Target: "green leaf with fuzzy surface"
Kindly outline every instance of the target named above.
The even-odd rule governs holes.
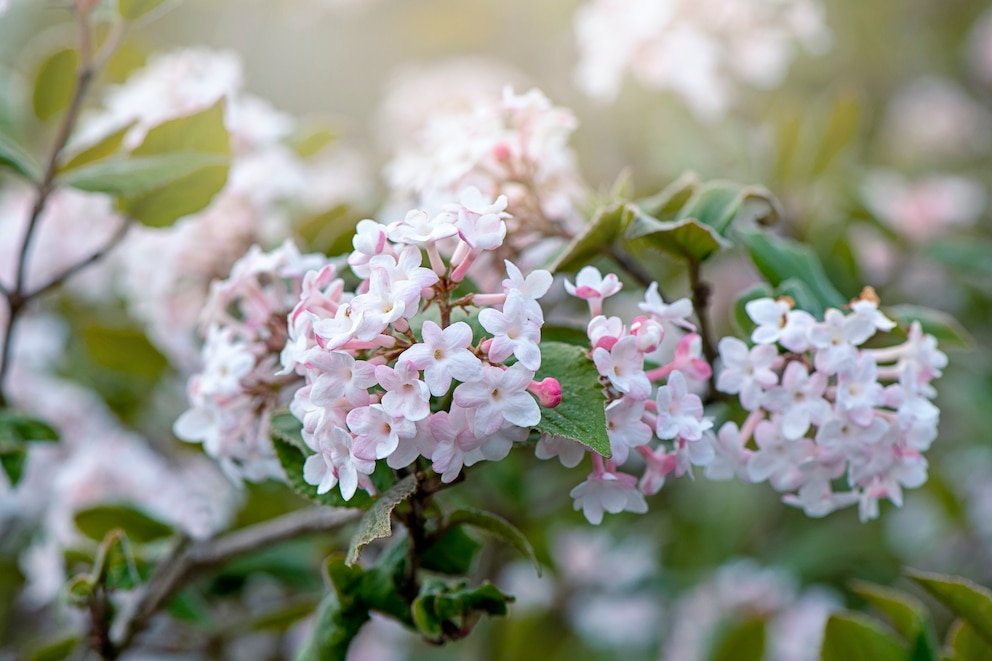
[[[559,381],[562,391],[562,401],[556,408],[541,408],[542,418],[536,428],[540,432],[571,439],[606,457],[611,456],[610,442],[606,431],[605,400],[596,367],[583,348],[558,342],[541,342],[542,365],[535,378],[540,381],[547,377],[553,377]]]
[[[40,178],[40,168],[36,161],[19,145],[6,135],[0,134],[0,165],[8,167],[28,180],[33,182]]]
[[[35,114],[39,119],[46,120],[52,117],[69,106],[76,86],[76,73],[79,66],[79,55],[74,49],[64,49],[54,53],[43,62],[36,77],[33,95],[33,106]]]
[[[230,150],[230,138],[224,123],[224,103],[222,99],[212,106],[198,113],[165,122],[149,130],[142,144],[133,150],[132,156],[141,157],[194,153],[222,157],[152,190],[121,196],[118,201],[120,210],[148,226],[159,227],[169,226],[179,218],[204,209],[223,188],[227,181]]]
[[[467,525],[492,535],[509,544],[532,563],[538,576],[541,577],[541,566],[529,541],[521,531],[508,521],[493,513],[472,509],[461,509],[451,512],[447,517],[447,524],[452,525]]]
[[[714,228],[708,226],[693,218],[682,219],[675,221],[661,221],[643,214],[638,214],[630,224],[625,234],[625,238],[689,261],[700,262],[724,248],[728,245]]]
[[[958,619],[951,626],[947,635],[947,646],[954,650],[954,661],[987,661],[992,658],[992,644],[978,633],[968,622],[962,619]]]
[[[913,595],[890,588],[861,581],[854,581],[851,586],[851,590],[863,598],[886,618],[892,626],[911,645],[910,661],[928,661],[936,657],[937,650],[936,635],[924,604]]]
[[[549,270],[553,273],[574,271],[584,266],[593,258],[604,253],[604,247],[609,247],[623,232],[640,210],[632,204],[617,203],[600,208],[595,214],[582,233],[573,239],[551,266]]]
[[[992,591],[969,580],[961,577],[944,575],[908,569],[904,571],[908,577],[922,587],[956,615],[967,622],[983,638],[992,645]]]
[[[893,306],[884,306],[883,311],[894,321],[898,324],[899,332],[905,333],[914,321],[918,321],[923,331],[928,334],[933,335],[941,345],[967,349],[974,346],[974,339],[968,331],[951,315],[943,311],[923,306],[908,304],[901,304]]]
[[[379,496],[363,516],[351,541],[346,559],[348,566],[353,565],[358,562],[363,548],[376,539],[387,538],[392,535],[391,516],[394,509],[402,502],[410,498],[417,491],[417,483],[414,475],[408,475]]]
[[[102,505],[82,510],[75,515],[75,522],[78,529],[90,539],[99,540],[105,539],[115,528],[125,531],[136,543],[146,543],[173,535],[173,530],[171,526],[130,505],[121,504],[119,505]]]
[[[65,184],[84,191],[105,193],[123,196],[135,196],[164,187],[209,167],[216,166],[227,167],[228,158],[222,155],[191,152],[175,152],[167,154],[106,160],[79,167],[65,174],[60,180]]]
[[[834,613],[827,622],[821,650],[822,661],[905,661],[907,652],[905,646],[879,623],[871,618],[852,612]]]

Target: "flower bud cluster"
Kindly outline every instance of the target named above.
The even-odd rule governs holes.
[[[470,268],[482,254],[499,249],[506,236],[506,197],[486,198],[475,188],[463,190],[458,203],[445,204],[438,214],[412,209],[403,220],[386,225],[368,219],[358,223],[348,264],[360,283],[350,292],[331,266],[307,273],[299,300],[289,315],[288,340],[282,354],[283,371],[304,375],[306,384],[296,392],[290,410],[303,424],[303,439],[315,453],[306,460],[303,477],[322,495],[336,486],[347,501],[360,489],[375,493],[370,477],[380,459],[393,469],[404,469],[423,457],[446,484],[456,480],[464,465],[505,458],[513,442],[524,440],[541,419],[539,404],[556,405],[561,399],[560,385],[552,379],[539,383],[533,380],[542,360],[539,345],[544,317],[538,301],[553,283],[550,273],[538,270],[526,276],[509,260],[499,293],[466,293]]]
[[[299,381],[297,376],[278,372],[279,354],[287,340],[286,317],[307,286],[303,275],[324,265],[327,258],[316,254],[301,254],[292,242],[287,240],[280,248],[266,254],[255,245],[234,266],[228,279],[213,282],[200,322],[207,338],[202,350],[203,368],[188,381],[188,394],[192,407],[177,419],[173,428],[175,435],[186,441],[203,443],[205,449],[233,479],[263,480],[269,477],[282,477],[283,472],[273,450],[269,436],[269,422],[274,411],[286,405]]]
[[[622,284],[615,274],[604,275],[589,265],[578,272],[575,284],[566,280],[565,287],[569,294],[587,300],[591,318],[586,331],[591,344],[590,355],[599,373],[606,401],[606,423],[612,454],[609,460],[590,452],[593,471],[584,482],[571,490],[575,510],[581,509],[590,523],[599,524],[605,512],[647,512],[644,496],[658,493],[669,473],[679,477],[691,471],[691,465],[706,466],[714,459],[714,443],[707,432],[713,422],[704,416],[701,398],[690,390],[690,382],[708,380],[712,369],[701,356],[701,339],[694,331],[684,334],[670,360],[658,360],[667,325],[695,331],[688,318],[694,312],[691,302],[684,298],[667,305],[658,292],[657,284],[653,282],[639,306],[643,314],[626,323],[619,317],[602,315],[603,300],[621,290]],[[556,456],[568,468],[580,464],[587,449],[574,441],[546,436],[537,443],[537,457],[544,459]],[[632,474],[618,470],[621,465],[636,463],[638,455],[645,466],[640,481]]]
[[[716,384],[720,391],[737,396],[750,414],[740,429],[730,421],[719,430],[719,451],[728,471],[755,482],[768,481],[790,505],[802,508],[809,516],[819,517],[858,502],[862,521],[878,517],[880,499],[886,498],[901,507],[903,488],[919,488],[927,479],[927,461],[922,455],[935,439],[940,410],[930,401],[937,395],[931,384],[948,362],[933,336],[924,334],[918,322],[913,322],[905,343],[887,348],[869,348],[862,346],[879,331],[890,331],[897,325],[879,311],[876,293],[868,287],[846,310],[827,309],[823,322],[794,307],[791,299],[757,299],[746,304],[747,313],[757,325],[751,336],[753,348],[736,338],[723,338],[718,345],[723,365]],[[835,491],[836,484],[846,475],[846,490]],[[746,448],[753,437],[755,450]]]

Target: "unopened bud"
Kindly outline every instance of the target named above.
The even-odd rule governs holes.
[[[559,382],[555,379],[551,377],[546,377],[542,382],[532,381],[527,390],[538,397],[539,402],[542,407],[549,408],[555,408],[562,402],[562,390]]]

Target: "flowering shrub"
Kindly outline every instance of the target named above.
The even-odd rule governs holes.
[[[847,659],[854,649],[880,659],[938,659],[935,627],[922,601],[899,588],[847,581],[865,556],[863,577],[890,584],[896,562],[959,563],[992,580],[970,536],[988,537],[982,458],[960,455],[942,438],[983,430],[983,363],[951,360],[945,352],[972,340],[945,308],[967,315],[989,270],[981,221],[988,197],[976,160],[987,151],[990,111],[949,80],[920,78],[892,97],[871,146],[895,159],[947,158],[947,174],[891,164],[853,175],[841,155],[858,138],[856,102],[840,98],[821,127],[790,115],[775,130],[755,118],[759,91],[780,87],[804,50],[826,56],[832,33],[820,2],[587,2],[574,15],[579,90],[616,105],[607,128],[578,129],[587,112],[565,108],[511,67],[482,59],[408,69],[393,84],[375,130],[384,150],[381,188],[337,125],[303,121],[249,92],[238,54],[198,48],[134,57],[141,28],[177,4],[154,0],[65,0],[63,21],[30,46],[32,89],[0,67],[0,175],[0,595],[0,632],[16,636],[12,656],[129,658],[162,653],[233,658],[380,658],[420,643],[488,646],[490,656],[582,658],[591,649],[683,659]],[[906,569],[905,576],[952,610],[947,647],[966,660],[992,655],[992,593],[966,579]],[[679,127],[659,154],[629,155],[625,122],[652,120],[620,92],[627,71],[647,89],[675,91],[664,103],[685,103],[692,153],[678,150]],[[769,187],[703,179],[692,170],[663,183],[668,155],[727,171],[720,118],[734,135],[751,136],[740,179],[764,178]],[[359,19],[377,3],[299,0],[290,13]],[[984,82],[988,18],[976,16],[969,47],[975,85]],[[1,35],[18,21],[44,21],[27,2],[0,2]],[[564,647],[495,617],[531,613]],[[842,589],[850,589],[891,623],[842,611]],[[940,268],[943,287],[912,288]],[[637,162],[633,173],[615,174],[628,157]],[[77,41],[58,41],[71,25]]]

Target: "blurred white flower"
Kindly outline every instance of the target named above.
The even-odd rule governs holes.
[[[893,229],[914,242],[924,242],[956,228],[965,228],[974,224],[987,207],[987,192],[980,182],[969,177],[947,174],[935,174],[911,181],[894,172],[879,170],[867,174],[863,187],[863,193],[867,205],[874,214]]]
[[[575,30],[580,52],[576,76],[579,87],[595,98],[609,102],[618,95],[624,76],[628,71],[644,86],[651,89],[669,90],[680,96],[699,118],[709,120],[721,117],[734,97],[738,81],[758,88],[769,89],[781,84],[799,45],[816,54],[829,47],[831,39],[824,22],[823,7],[818,0],[787,2],[780,0],[753,0],[748,3],[729,0],[593,0],[579,8],[575,16]]]

